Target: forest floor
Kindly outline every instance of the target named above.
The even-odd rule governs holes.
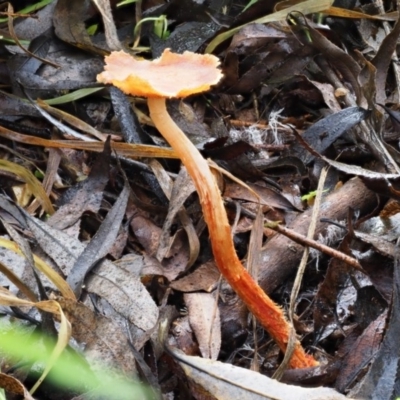
[[[320,0],[295,1],[163,0],[122,1],[89,0],[20,0],[5,4],[1,21],[0,102],[0,399],[212,399],[369,399],[390,400],[400,396],[398,333],[400,329],[400,273],[398,240],[400,233],[400,127],[399,4],[394,1]],[[146,94],[153,71],[157,93]],[[158,120],[167,112],[172,122]],[[133,75],[137,68],[145,75]]]

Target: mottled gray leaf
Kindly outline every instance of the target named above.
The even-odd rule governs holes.
[[[104,145],[104,149],[102,153],[97,156],[87,179],[79,183],[72,187],[65,193],[63,197],[66,201],[48,220],[48,224],[59,229],[64,229],[73,225],[82,215],[86,210],[95,213],[99,211],[103,195],[103,191],[109,179],[109,169],[111,154],[110,138],[108,138]]]
[[[117,268],[110,260],[105,260],[96,269],[93,276],[89,274],[88,284],[85,289],[90,293],[94,293],[106,299],[116,311],[125,317],[136,326],[144,330],[155,325],[158,314],[158,309],[150,295],[140,281],[139,273],[142,268],[143,261],[142,257],[129,258],[129,263],[120,263]],[[45,253],[51,257],[67,277],[76,262],[76,261],[85,248],[84,244],[64,233],[47,225],[43,222],[35,218],[27,216],[27,222],[35,238]],[[147,310],[145,314],[137,311],[141,309]]]
[[[148,331],[154,327],[157,322],[158,316],[158,309],[147,290],[139,279],[134,279],[131,272],[120,265],[118,266],[111,262],[103,262],[100,268],[96,268],[89,277],[87,281],[87,288],[91,293],[95,293],[104,298],[112,305],[115,310],[126,317],[132,323],[144,331]],[[136,256],[136,260],[131,260],[132,263],[142,265],[144,259],[140,256]]]
[[[345,132],[366,118],[368,111],[360,107],[350,107],[338,112],[330,115],[320,120],[314,124],[303,134],[303,138],[313,149],[319,153],[324,151]],[[293,155],[297,156],[306,164],[310,162],[314,159],[314,156],[307,151],[300,143],[295,143],[293,147]]]
[[[109,250],[112,246],[118,234],[119,229],[124,216],[129,195],[130,188],[128,182],[125,182],[122,192],[102,223],[100,227],[74,265],[67,279],[67,282],[75,293],[78,299],[81,292],[83,281],[86,275],[95,265],[99,261],[106,256]]]
[[[319,388],[305,388],[297,386],[293,386],[281,383],[257,372],[234,366],[230,364],[186,355],[181,351],[168,347],[169,352],[176,358],[189,379],[206,390],[211,395],[220,400],[236,399],[245,400],[323,400],[350,400],[350,399],[330,388],[321,387]]]

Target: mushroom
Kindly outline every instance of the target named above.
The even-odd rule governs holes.
[[[204,216],[208,229],[216,264],[222,274],[249,309],[280,347],[282,351],[286,350],[292,328],[285,318],[282,309],[273,302],[252,278],[240,261],[236,253],[231,235],[231,230],[218,186],[207,162],[193,144],[171,118],[166,109],[166,98],[180,98],[209,90],[211,86],[217,84],[222,77],[218,58],[212,55],[202,55],[186,51],[182,54],[174,54],[167,48],[160,58],[150,61],[136,59],[123,51],[113,52],[105,58],[105,71],[96,76],[99,82],[114,85],[129,95],[147,97],[150,115],[156,127],[180,158],[192,179],[198,193]],[[296,338],[294,351],[290,363],[293,368],[302,368],[318,365],[313,356],[307,355]]]

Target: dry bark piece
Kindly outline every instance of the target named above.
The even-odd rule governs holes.
[[[241,298],[282,350],[286,350],[291,328],[284,316],[282,309],[273,302],[255,282],[244,268],[237,256],[232,240],[230,226],[218,186],[207,162],[192,143],[175,123],[167,112],[165,100],[172,97],[183,97],[208,90],[211,86],[217,84],[222,77],[222,72],[218,69],[219,61],[215,56],[195,54],[188,51],[181,55],[172,53],[166,49],[161,57],[153,61],[139,61],[122,52],[116,52],[105,58],[106,63],[105,71],[97,76],[99,82],[113,84],[128,94],[147,97],[151,117],[156,127],[175,151],[185,166],[195,185],[209,230],[210,239],[216,263],[220,271],[235,291]],[[295,351],[291,360],[291,366],[299,368],[317,365],[313,357],[306,354],[299,341],[296,341]]]

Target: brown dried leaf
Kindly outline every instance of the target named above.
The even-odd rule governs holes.
[[[100,12],[102,16],[103,24],[105,30],[105,34],[108,47],[112,50],[121,50],[122,46],[119,40],[116,27],[114,21],[109,0],[92,0],[96,5]]]
[[[219,271],[215,265],[215,263],[211,261],[204,264],[199,267],[192,273],[171,283],[170,286],[172,288],[184,292],[205,291],[210,293],[215,289],[220,276]]]
[[[186,354],[189,355],[199,355],[199,349],[198,344],[195,340],[192,327],[190,325],[188,316],[178,318],[172,323],[171,327],[171,331],[174,341],[175,339],[176,346]]]
[[[140,256],[136,256],[135,258],[131,257],[130,265],[126,264],[117,266],[111,262],[104,262],[100,267],[95,269],[87,282],[87,290],[104,298],[111,304],[116,311],[123,315],[132,323],[144,331],[148,331],[154,327],[158,319],[158,309],[145,287],[135,275],[135,271],[140,270],[144,259]]]
[[[343,76],[352,86],[358,102],[360,104],[362,100],[362,94],[360,84],[358,83],[358,79],[361,69],[355,60],[346,52],[334,44],[321,33],[308,24],[304,17],[300,17],[300,13],[293,12],[290,18],[295,18],[297,23],[295,29],[298,34],[299,39],[307,46],[311,46],[323,54],[328,60]],[[311,40],[307,39],[308,34]],[[303,34],[307,31],[307,35]]]
[[[95,53],[104,55],[107,54],[107,50],[94,46],[88,33],[86,30],[85,19],[90,16],[89,9],[90,2],[83,2],[80,0],[62,0],[57,2],[53,16],[53,24],[57,37],[66,42],[72,45]]]
[[[384,312],[381,316],[371,323],[358,338],[351,348],[340,369],[339,375],[336,382],[336,386],[337,390],[343,391],[350,387],[351,385],[364,370],[366,366],[374,357],[381,343],[385,324],[387,316],[387,312]]]
[[[219,311],[214,295],[209,293],[184,293],[184,299],[188,309],[190,324],[197,338],[202,356],[205,358],[217,359],[221,345],[221,331]]]
[[[299,211],[289,200],[276,190],[263,186],[255,184],[248,183],[247,185],[256,193],[260,196],[259,198],[253,193],[245,187],[243,185],[239,185],[235,183],[227,183],[225,187],[224,193],[224,197],[228,197],[236,199],[244,200],[275,208],[292,211]]]
[[[311,83],[317,88],[318,88],[325,102],[325,103],[333,113],[338,112],[342,109],[335,95],[335,91],[334,87],[330,84],[326,83],[322,83],[315,81],[310,80]]]
[[[6,391],[16,395],[23,396],[24,400],[34,400],[33,398],[28,391],[19,380],[10,375],[2,373],[0,373],[0,388],[4,389]]]
[[[101,315],[96,314],[84,305],[84,304],[65,299],[57,299],[72,325],[72,336],[80,343],[85,345],[85,354],[91,362],[92,366],[101,368],[105,366],[118,369],[131,376],[136,376],[136,371],[135,360],[128,344],[128,339],[120,327],[113,321]]]
[[[394,267],[393,284],[393,293],[390,318],[384,338],[375,358],[372,363],[371,367],[362,381],[353,392],[353,395],[359,398],[388,400],[399,396],[399,379],[398,374],[400,354],[400,349],[398,345],[398,337],[400,326],[400,267],[399,260],[396,258]]]
[[[384,103],[386,100],[386,94],[385,90],[386,86],[387,73],[390,65],[393,53],[395,51],[400,33],[400,20],[399,18],[392,30],[385,38],[382,42],[381,45],[372,62],[376,69],[376,103]]]
[[[189,241],[189,249],[190,255],[187,268],[191,266],[197,259],[200,249],[200,243],[192,222],[183,206],[188,197],[196,190],[191,179],[188,175],[186,169],[182,168],[177,178],[174,183],[163,168],[156,160],[152,160],[150,164],[163,190],[170,202],[168,213],[164,221],[156,255],[156,257],[160,262],[165,258],[173,243],[174,238],[170,236],[171,227],[177,214],[185,230]]]

